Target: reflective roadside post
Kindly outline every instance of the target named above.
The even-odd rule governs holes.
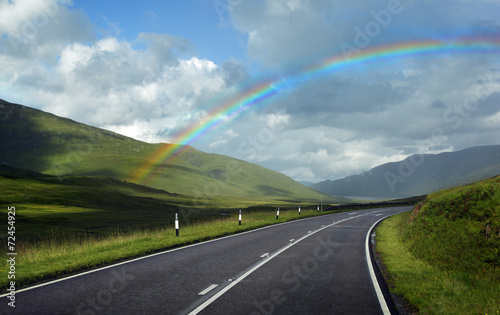
[[[178,213],[175,213],[175,224],[176,236],[179,236],[179,224],[178,217]]]

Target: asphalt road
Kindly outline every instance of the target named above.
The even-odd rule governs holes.
[[[286,223],[158,254],[112,266],[53,283],[17,292],[15,312],[7,305],[8,301],[4,296],[0,301],[0,314],[197,314],[382,314],[382,308],[370,275],[366,253],[367,234],[374,223],[387,216],[410,210],[410,206],[393,208],[373,209],[322,216]]]

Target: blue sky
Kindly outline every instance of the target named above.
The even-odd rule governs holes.
[[[247,35],[234,29],[230,24],[230,11],[231,7],[228,3],[205,0],[164,1],[156,0],[134,1],[123,1],[118,4],[114,1],[103,1],[89,0],[87,1],[75,1],[73,8],[84,10],[92,22],[100,29],[98,33],[101,38],[110,34],[133,42],[139,33],[166,33],[188,39],[193,45],[196,53],[199,57],[211,60],[218,64],[229,58],[246,60],[246,41]]]
[[[36,108],[148,142],[172,142],[178,133],[203,119],[229,95],[234,95],[270,78],[288,78],[309,65],[317,63],[327,56],[342,55],[344,47],[350,46],[362,50],[400,42],[435,39],[449,41],[462,37],[500,39],[500,3],[495,0],[372,0],[168,0],[126,1],[104,0],[0,0],[0,98]],[[362,173],[380,164],[400,160],[416,153],[435,153],[462,149],[477,145],[499,144],[500,122],[500,61],[497,53],[450,53],[411,57],[346,67],[323,76],[291,84],[281,93],[225,122],[193,143],[196,149],[242,159],[283,173],[295,179],[314,182]]]

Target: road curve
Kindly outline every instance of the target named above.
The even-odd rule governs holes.
[[[390,215],[411,210],[411,206],[362,210],[315,217],[294,221],[157,254],[104,268],[44,285],[17,291],[15,312],[7,305],[8,301],[5,297],[0,300],[0,314],[226,314],[384,314],[371,278],[365,249],[368,232],[376,222]]]

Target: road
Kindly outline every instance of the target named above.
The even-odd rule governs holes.
[[[372,209],[321,216],[290,222],[153,255],[115,265],[45,285],[17,292],[15,314],[250,314],[383,314],[381,304],[371,277],[366,253],[367,233],[375,222],[390,215],[410,210],[411,206],[390,208]],[[1,298],[0,314],[12,313],[6,298]]]

